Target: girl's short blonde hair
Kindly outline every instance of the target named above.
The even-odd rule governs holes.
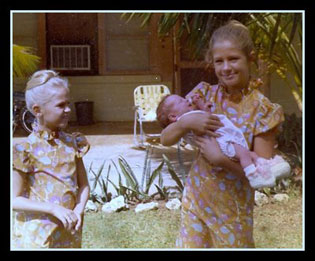
[[[226,40],[231,41],[239,47],[239,49],[243,51],[245,55],[249,58],[251,54],[252,51],[254,51],[254,45],[249,32],[248,28],[237,20],[230,20],[228,23],[220,27],[214,31],[212,35],[209,43],[209,47],[205,56],[206,63],[207,62],[211,64],[213,63],[213,54],[212,52],[214,44],[219,41],[223,41]]]
[[[68,80],[59,76],[58,73],[52,70],[41,70],[34,73],[30,78],[26,85],[25,98],[27,108],[34,114],[32,108],[34,104],[38,104],[42,105],[48,102],[51,98],[54,93],[49,90],[52,88],[56,88],[60,87],[69,88],[68,84]]]

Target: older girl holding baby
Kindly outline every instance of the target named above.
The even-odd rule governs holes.
[[[213,132],[221,126],[218,118],[209,113],[202,116],[194,114],[184,116],[178,121],[170,125],[162,131],[161,141],[165,145],[173,145],[190,130],[203,134],[207,133],[212,139],[198,137],[197,142],[200,147],[200,153],[192,165],[185,187],[182,200],[181,225],[180,234],[177,240],[177,247],[184,248],[247,248],[254,247],[253,227],[254,190],[250,185],[239,163],[234,161],[227,157],[222,157],[222,153],[214,137],[218,136]],[[284,119],[282,108],[278,105],[272,103],[261,93],[256,89],[251,87],[253,82],[250,76],[250,64],[254,59],[254,49],[247,27],[236,21],[231,21],[227,24],[217,29],[211,37],[207,59],[214,67],[219,83],[212,86],[203,82],[198,85],[190,92],[186,98],[192,97],[195,93],[199,93],[208,101],[212,102],[211,113],[220,114],[225,114],[236,126],[242,130],[250,149],[260,157],[270,159],[273,155],[273,150],[275,143],[275,135],[280,124]]]

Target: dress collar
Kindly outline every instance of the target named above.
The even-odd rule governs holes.
[[[245,96],[249,94],[252,90],[257,89],[263,84],[262,80],[259,78],[255,79],[250,79],[249,83],[247,87],[242,89],[238,92],[234,93],[228,93],[228,90],[226,86],[219,82],[219,88],[223,91],[224,97],[226,97],[228,100],[236,102],[240,102]]]
[[[45,140],[50,141],[48,140],[53,140],[59,138],[61,130],[54,131],[44,130],[40,129],[38,123],[36,121],[32,124],[33,130],[33,131],[36,135]]]
[[[223,94],[224,97],[233,102],[240,102],[248,92],[248,88],[244,89],[242,89],[238,92],[233,93],[229,93],[227,87],[224,85],[220,83],[219,84],[219,88],[222,90]]]

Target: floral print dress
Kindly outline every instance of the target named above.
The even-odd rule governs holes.
[[[245,176],[241,178],[218,167],[211,166],[199,153],[197,157],[193,163],[185,185],[182,202],[181,221],[181,226],[179,236],[176,241],[176,246],[180,248],[249,248],[254,247],[253,232],[253,220],[254,192]],[[280,105],[272,103],[256,89],[249,88],[236,95],[232,95],[228,94],[223,86],[219,85],[212,86],[202,81],[187,95],[188,97],[197,92],[203,95],[204,99],[213,103],[212,112],[218,114],[225,114],[237,127],[241,129],[251,150],[254,137],[275,127],[279,127],[284,118],[282,108]]]
[[[87,153],[89,149],[89,145],[85,137],[78,133],[68,134],[61,131],[51,132],[35,130],[30,134],[25,142],[13,145],[13,169],[25,175],[25,180],[23,196],[35,201],[46,202],[57,204],[69,209],[73,209],[76,204],[76,200],[77,192],[76,157],[80,158]],[[63,224],[55,217],[49,214],[44,213],[21,211],[13,211],[14,215],[12,241],[12,248],[81,248],[82,230],[78,231],[72,234],[64,229]]]

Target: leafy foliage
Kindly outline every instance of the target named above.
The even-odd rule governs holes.
[[[122,195],[129,201],[137,201],[139,202],[148,201],[153,198],[156,194],[160,195],[161,199],[168,199],[171,187],[165,187],[163,181],[162,170],[165,163],[169,173],[177,185],[175,189],[182,193],[184,188],[185,176],[176,174],[175,168],[167,157],[167,156],[163,154],[163,159],[155,169],[151,172],[151,146],[147,146],[142,175],[141,180],[141,186],[131,167],[124,157],[119,156],[118,161],[118,166],[112,159],[107,169],[107,173],[105,179],[102,175],[105,164],[105,160],[96,172],[96,174],[92,168],[92,162],[89,168],[88,172],[93,174],[94,178],[91,188],[90,199],[94,202],[96,201],[102,204],[110,201],[112,196],[108,188],[109,182],[116,191],[117,195]],[[113,165],[118,175],[118,185],[108,178]],[[157,188],[157,193],[149,195],[149,191],[153,184]],[[100,187],[101,191],[101,196],[96,191],[97,183]],[[155,178],[158,178],[158,184],[154,184]],[[122,177],[124,177],[124,183]]]
[[[13,44],[13,49],[12,47],[13,53],[13,58],[12,62],[13,70],[13,76],[16,77],[25,77],[31,74],[37,69],[40,59],[39,57],[31,53],[33,52],[32,48],[24,46],[21,46]]]
[[[106,182],[104,180],[101,175],[105,164],[105,161],[104,161],[97,172],[98,173],[95,173],[92,168],[93,161],[91,164],[89,170],[94,176],[95,177],[91,190],[90,195],[90,199],[94,202],[96,201],[102,204],[111,200],[111,193],[108,192],[108,177],[110,172],[111,166],[109,165],[107,173]],[[98,195],[95,191],[98,182],[102,190],[102,194],[100,195]]]
[[[274,188],[262,189],[268,195],[286,191],[289,190],[293,190],[296,188],[302,189],[303,160],[302,155],[303,151],[302,136],[302,118],[296,116],[293,112],[291,115],[285,114],[285,120],[282,126],[282,131],[277,135],[278,149],[282,155],[289,163],[291,167],[291,176],[288,178],[279,181]]]
[[[165,154],[163,154],[163,158],[167,165],[168,170],[172,178],[176,183],[177,184],[177,188],[182,194],[184,187],[184,182],[180,179],[176,173],[174,168],[170,161]]]
[[[260,73],[265,74],[269,74],[275,71],[291,90],[293,96],[300,110],[302,111],[302,61],[301,57],[302,43],[302,20],[301,13],[271,13],[263,14],[255,13],[249,15],[251,19],[247,25],[251,32],[258,54],[258,58],[262,60],[267,64],[267,68]],[[288,78],[288,71],[293,75],[293,82],[296,84],[292,84],[292,80]]]
[[[159,176],[159,185],[161,186],[160,190],[164,191],[162,178],[161,173],[164,163],[164,161],[161,162],[156,169],[151,172],[151,160],[149,156],[149,152],[150,148],[147,148],[147,153],[145,159],[143,172],[142,177],[142,185],[140,186],[136,176],[132,170],[126,159],[121,156],[118,159],[118,167],[112,159],[111,161],[117,172],[118,176],[118,184],[116,184],[111,180],[109,179],[109,175],[111,168],[111,164],[108,165],[107,175],[105,179],[102,176],[102,172],[104,168],[105,160],[98,170],[96,174],[92,168],[92,162],[88,171],[94,175],[94,181],[91,187],[90,200],[97,201],[102,204],[111,200],[111,194],[108,190],[108,185],[109,183],[113,186],[116,191],[117,195],[123,195],[127,200],[132,201],[144,201],[148,200],[153,197],[149,195],[149,191],[155,179]],[[98,183],[100,187],[102,192],[99,196],[95,190]],[[125,185],[122,180],[123,176],[125,179]]]
[[[285,114],[285,120],[282,127],[283,131],[277,136],[278,144],[278,148],[285,153],[291,158],[292,162],[295,166],[302,167],[302,119],[301,117],[297,117],[293,112],[291,115]]]

